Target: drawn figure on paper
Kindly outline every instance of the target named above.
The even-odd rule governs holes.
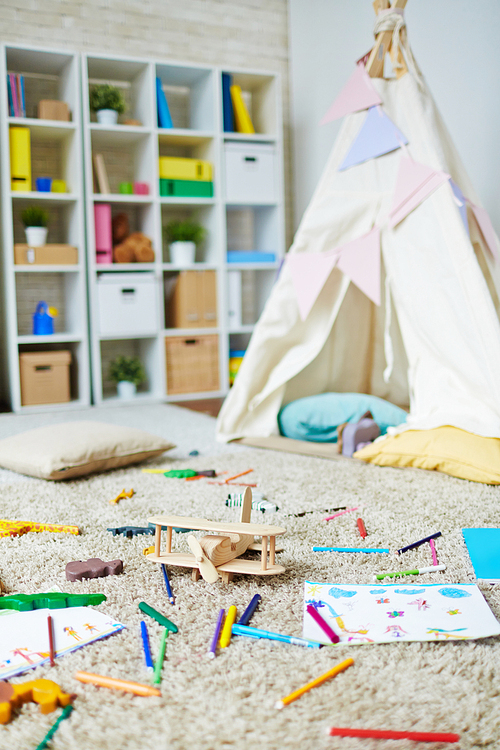
[[[317,610],[323,607],[327,607],[330,612],[330,617],[335,618],[339,616],[338,614],[328,603],[321,600],[316,600],[307,600],[305,605],[311,605]]]
[[[394,593],[405,595],[415,595],[423,592],[424,588],[425,587],[421,587],[417,589],[400,589],[398,588],[394,589]]]
[[[434,634],[437,640],[438,638],[443,637],[446,639],[467,639],[466,636],[453,635],[458,632],[467,630],[467,628],[460,628],[452,630],[448,630],[435,628],[428,628],[427,634]]]
[[[90,633],[91,633],[95,631],[97,632],[98,630],[98,628],[89,623],[86,623],[82,626]]]
[[[311,596],[315,596],[321,588],[321,584],[310,584],[308,588],[308,594]]]
[[[390,600],[388,598],[384,598],[382,597],[376,600],[377,605],[378,604],[385,604],[390,603]]]
[[[342,617],[339,616],[335,618],[338,626],[343,633],[355,635],[359,634],[361,635],[365,635],[369,632],[369,628],[367,627],[361,629],[355,630],[351,630],[346,628]],[[363,639],[370,641],[370,639]]]
[[[11,651],[14,656],[20,656],[26,660],[29,664],[33,664],[36,662],[30,657],[37,656],[43,658],[47,658],[50,654],[47,652],[33,652],[29,649],[25,647],[21,647]]]
[[[464,589],[454,588],[450,588],[442,588],[438,590],[441,595],[452,598],[463,598],[472,596],[472,594]]]
[[[355,591],[349,591],[338,587],[332,586],[328,591],[329,595],[335,598],[350,598],[356,595],[358,593]]]
[[[374,643],[373,639],[367,638],[369,637],[355,636],[352,636],[348,637],[348,642],[354,641],[358,643],[364,642],[373,643]]]
[[[398,611],[394,610],[396,611],[387,612],[389,618],[403,617],[404,615],[404,611]]]
[[[458,609],[449,609],[448,611],[447,609],[447,614],[451,615],[455,615],[462,614],[460,610]]]
[[[78,633],[74,630],[72,626],[66,626],[68,627],[64,627],[64,632],[65,632],[76,640],[78,641],[82,640]]]
[[[427,603],[425,599],[421,598],[420,598],[408,603],[410,604],[408,605],[417,605],[418,607],[418,611],[424,611],[431,607]]]
[[[371,594],[380,595],[386,592],[387,590],[387,589],[380,587],[375,588],[377,589],[371,589],[369,593]]]
[[[404,637],[404,635],[408,633],[399,625],[389,625],[386,629],[384,634],[388,634],[395,638],[399,638]]]

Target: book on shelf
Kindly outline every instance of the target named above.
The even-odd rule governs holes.
[[[21,74],[13,74],[7,74],[8,104],[9,106],[9,116],[14,117],[19,117],[26,118],[24,76]]]
[[[231,98],[233,107],[236,131],[240,133],[254,134],[255,130],[247,108],[242,95],[241,86],[232,84],[230,87]]]
[[[463,528],[462,532],[473,567],[477,579],[486,581],[492,583],[496,583],[500,581],[500,528]]]
[[[15,116],[14,111],[13,99],[12,92],[11,83],[9,74],[7,74],[7,80],[8,100],[9,114],[10,118]]]
[[[173,124],[168,104],[162,84],[161,79],[156,76],[157,109],[158,121],[158,127],[163,128],[173,128]]]
[[[276,255],[275,253],[260,251],[227,251],[227,263],[263,263],[267,262],[271,263],[276,261]]]
[[[228,296],[228,306],[227,308],[228,320],[230,328],[239,328],[242,324],[242,270],[232,270],[227,272]]]
[[[224,132],[234,132],[234,115],[231,94],[232,76],[227,73],[222,73],[222,92],[223,114],[223,128]]]
[[[12,95],[13,105],[14,117],[19,117],[19,109],[17,93],[16,79],[14,74],[9,74],[10,86]]]
[[[109,194],[110,190],[107,172],[103,156],[102,154],[94,154],[93,161],[94,159],[94,173],[98,189],[100,193],[105,194]]]
[[[19,116],[25,118],[26,116],[25,101],[24,78],[23,74],[17,74],[16,79],[18,88],[18,92]]]

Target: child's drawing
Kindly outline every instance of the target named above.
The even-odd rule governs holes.
[[[427,599],[419,598],[415,600],[408,603],[410,605],[417,605],[419,611],[424,611],[430,607],[431,606],[427,603]]]

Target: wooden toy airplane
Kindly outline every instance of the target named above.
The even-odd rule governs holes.
[[[197,581],[201,575],[207,582],[214,583],[220,576],[225,583],[232,580],[234,574],[257,575],[273,575],[285,572],[285,567],[275,564],[275,537],[285,533],[286,529],[275,526],[250,523],[252,496],[251,488],[246,488],[239,523],[215,522],[190,517],[160,516],[149,518],[149,522],[155,525],[155,540],[154,551],[145,557],[152,562],[183,567],[192,568],[192,578]],[[193,554],[172,551],[172,531],[174,527],[184,529],[210,531],[219,533],[206,535],[199,541],[192,533],[186,538]],[[240,559],[241,555],[248,550],[261,551],[261,560]],[[166,527],[167,537],[165,551],[161,552],[161,536],[162,526]],[[255,542],[254,536],[261,536],[262,542]]]

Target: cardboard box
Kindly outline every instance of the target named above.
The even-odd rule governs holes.
[[[192,338],[178,337],[169,337],[165,339],[166,357],[167,395],[194,393],[219,390],[219,358],[218,335],[207,335]]]
[[[212,270],[196,271],[191,270],[180,272],[176,281],[174,289],[167,306],[170,311],[170,326],[178,328],[190,328],[213,327],[217,326],[216,272]]]
[[[38,104],[38,118],[41,119],[65,121],[70,121],[70,114],[68,106],[66,102],[57,100],[41,100]]]
[[[33,248],[31,248],[26,244],[14,244],[14,264],[19,265],[74,265],[78,263],[78,249],[73,246],[65,244],[48,244]]]
[[[23,406],[62,403],[70,402],[70,381],[69,368],[71,361],[71,351],[53,351],[21,353],[19,357],[20,364],[21,402]]]

